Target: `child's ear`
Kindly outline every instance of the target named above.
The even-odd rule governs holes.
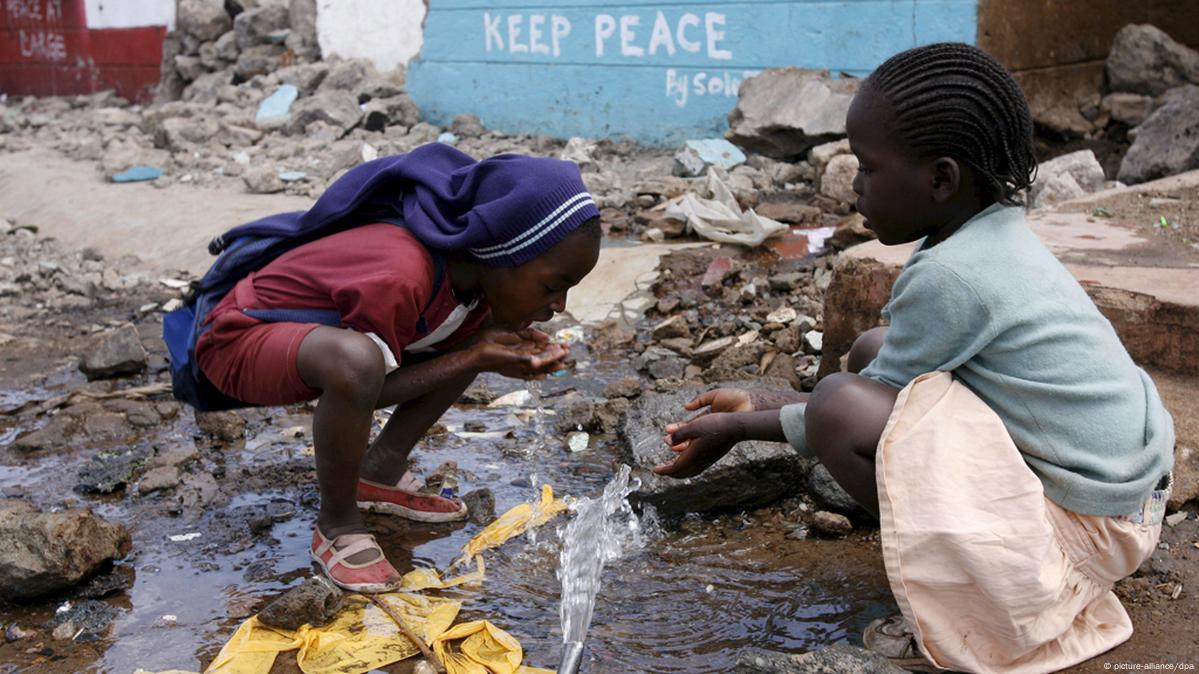
[[[932,195],[935,202],[942,203],[949,201],[960,190],[962,177],[961,167],[956,160],[948,157],[940,157],[931,163]]]

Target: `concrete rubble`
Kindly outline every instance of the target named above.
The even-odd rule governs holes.
[[[85,509],[56,512],[39,512],[27,502],[8,500],[0,503],[0,598],[7,600],[26,600],[61,591],[79,583],[94,574],[106,563],[124,556],[130,550],[130,535],[123,526],[109,522]]]

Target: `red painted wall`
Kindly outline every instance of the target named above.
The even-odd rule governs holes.
[[[159,77],[165,26],[112,29],[88,29],[84,0],[0,0],[0,93],[11,95],[57,95],[86,94],[111,89],[130,101],[145,102],[151,98]]]

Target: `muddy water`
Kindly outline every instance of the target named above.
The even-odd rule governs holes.
[[[125,523],[133,533],[133,554],[119,566],[134,577],[130,588],[105,600],[123,611],[103,640],[87,643],[54,641],[42,627],[59,601],[8,611],[4,621],[43,630],[39,638],[0,646],[0,671],[58,672],[199,669],[211,659],[238,623],[276,594],[311,572],[307,552],[317,500],[311,465],[308,407],[251,412],[245,447],[217,452],[202,449],[198,467],[215,475],[221,490],[205,503],[179,506],[177,495],[121,493],[101,499],[73,494],[80,464],[102,448],[88,446],[27,460],[6,455],[0,468],[0,493],[29,499],[41,506],[89,505],[105,517]],[[842,541],[796,540],[786,537],[796,519],[779,507],[750,513],[688,518],[664,524],[641,550],[607,564],[588,636],[582,672],[728,672],[740,648],[753,645],[800,652],[835,642],[857,640],[863,625],[890,609],[875,540],[857,537]],[[611,478],[619,463],[617,438],[597,436],[585,452],[568,453],[552,416],[546,416],[544,448],[531,436],[535,424],[527,409],[453,408],[442,421],[449,432],[426,439],[414,455],[417,469],[427,473],[449,458],[459,462],[461,492],[485,486],[493,491],[499,512],[533,497],[540,483],[550,483],[559,494],[595,495]],[[487,618],[522,640],[527,664],[553,668],[563,648],[559,622],[558,539],[552,525],[488,554],[485,586],[445,592],[465,601],[462,619]],[[369,521],[396,567],[447,567],[481,526],[474,524],[430,525],[370,516]],[[541,395],[547,400],[573,386],[593,392],[617,374],[615,364],[547,383]],[[188,444],[197,430],[186,411],[144,440]],[[462,427],[467,420],[485,422],[488,433],[465,433]],[[24,429],[0,426],[0,442]],[[263,525],[262,512],[274,516]]]

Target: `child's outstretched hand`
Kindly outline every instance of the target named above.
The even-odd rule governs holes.
[[[550,342],[549,337],[539,330],[528,328],[516,332],[495,328],[482,331],[471,347],[479,370],[496,372],[505,376],[523,379],[537,379],[562,368],[562,361],[570,352],[565,345]]]
[[[671,462],[660,464],[653,469],[655,473],[681,479],[697,475],[721,458],[738,442],[743,438],[744,432],[735,413],[705,413],[690,421],[667,426],[666,444],[679,455]]]

